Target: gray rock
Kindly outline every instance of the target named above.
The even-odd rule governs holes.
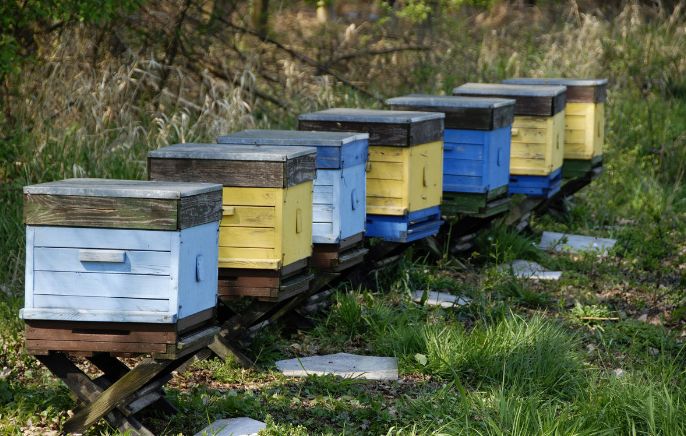
[[[559,280],[562,274],[562,271],[549,271],[539,264],[538,263],[524,260],[516,260],[511,263],[500,267],[500,271],[509,271],[516,277],[525,279],[540,280]]]
[[[302,377],[310,375],[325,375],[330,374],[347,378],[357,378],[375,380],[398,380],[398,374],[397,358],[392,357],[363,356],[346,353],[339,353],[329,355],[300,358],[277,361],[276,366],[285,376]]]
[[[195,436],[253,436],[266,427],[265,423],[246,417],[217,420],[196,434]]]
[[[429,291],[427,297],[425,304],[432,306],[440,306],[446,308],[457,306],[464,306],[470,303],[471,299],[462,296],[458,296],[443,292],[433,291]],[[421,303],[425,291],[421,290],[417,290],[412,293],[412,300],[418,303]]]
[[[578,253],[592,251],[596,252],[600,255],[607,255],[609,250],[616,244],[616,240],[612,239],[592,237],[588,236],[567,234],[552,232],[543,232],[542,238],[539,247],[545,250],[560,252]]]

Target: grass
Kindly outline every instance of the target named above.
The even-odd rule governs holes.
[[[400,435],[441,434],[598,434],[686,435],[686,365],[683,335],[686,318],[686,192],[684,188],[686,127],[686,17],[680,8],[673,12],[632,3],[615,12],[580,11],[576,5],[549,4],[535,11],[499,4],[486,11],[469,9],[434,19],[430,32],[421,32],[431,50],[353,57],[344,62],[332,60],[337,54],[407,42],[396,35],[418,24],[397,20],[321,26],[294,7],[284,7],[273,23],[275,34],[284,44],[329,64],[351,81],[384,98],[415,91],[445,93],[464,81],[494,81],[517,75],[609,76],[610,82],[604,176],[573,199],[565,216],[534,216],[529,235],[499,225],[479,235],[475,253],[459,261],[447,255],[435,262],[409,253],[396,268],[373,276],[374,288],[339,291],[331,310],[316,319],[314,328],[287,334],[274,325],[260,333],[248,351],[262,369],[244,370],[232,362],[213,360],[198,363],[171,381],[168,395],[182,412],[173,417],[148,416],[154,431],[163,434],[192,434],[219,417],[250,416],[270,423],[265,434],[377,434]],[[238,78],[228,82],[206,72],[199,80],[182,62],[170,69],[167,93],[155,89],[163,72],[157,46],[91,59],[96,30],[84,25],[66,28],[47,47],[44,61],[27,66],[23,76],[7,80],[12,95],[0,119],[0,434],[47,434],[57,431],[75,405],[65,388],[23,350],[22,322],[16,316],[22,304],[24,242],[21,218],[21,186],[66,177],[144,178],[146,151],[178,141],[210,141],[219,134],[250,127],[294,127],[295,114],[328,106],[379,106],[375,101],[256,39],[230,37],[223,28],[211,35],[192,33],[207,49],[207,58]],[[369,382],[328,377],[286,378],[275,371],[274,362],[280,358],[340,352],[397,356],[401,377],[398,382]],[[533,246],[543,229],[617,238],[617,248],[607,257],[542,253]],[[532,260],[564,274],[559,283],[517,280],[500,267],[516,259]],[[421,289],[448,292],[472,298],[470,306],[438,310],[411,302],[410,292]],[[268,88],[289,106],[283,109],[255,96],[254,90]],[[102,422],[87,434],[117,434]],[[130,45],[140,42],[124,29],[116,29]],[[244,55],[238,60],[225,41],[234,41]],[[133,18],[146,23],[144,13]]]

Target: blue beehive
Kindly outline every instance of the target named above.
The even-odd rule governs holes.
[[[514,100],[504,99],[422,95],[417,93],[406,96],[390,99],[385,102],[395,109],[440,112],[445,114],[444,146],[444,163],[443,188],[444,192],[452,192],[484,194],[488,192],[509,185],[509,173],[511,128],[514,115]]]
[[[26,225],[26,284],[25,305],[20,314],[24,320],[175,324],[187,319],[194,319],[193,323],[212,318],[217,298],[217,246],[222,194],[220,185],[205,183],[154,182],[96,179],[71,179],[24,187],[24,213]]]
[[[225,136],[219,137],[217,141],[224,144],[296,146],[311,146],[317,148],[316,167],[316,176],[313,189],[313,244],[337,244],[344,240],[365,233],[365,215],[366,201],[365,172],[368,150],[368,134],[364,133],[273,130],[246,130]]]

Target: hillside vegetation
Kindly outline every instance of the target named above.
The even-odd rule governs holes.
[[[533,217],[533,234],[521,235],[500,226],[480,236],[477,251],[464,260],[446,256],[435,263],[409,255],[398,268],[375,277],[382,293],[358,289],[338,294],[334,307],[305,332],[283,332],[275,327],[260,334],[249,351],[263,369],[242,371],[234,362],[204,361],[173,380],[171,395],[183,413],[169,421],[159,418],[154,429],[165,434],[193,434],[214,419],[243,415],[269,421],[271,434],[431,434],[686,434],[686,375],[684,337],[686,314],[686,193],[683,182],[686,158],[686,11],[680,5],[660,7],[633,2],[540,2],[536,7],[502,2],[441,2],[438,11],[419,1],[396,2],[395,8],[369,2],[344,2],[327,21],[319,21],[313,2],[271,2],[267,22],[255,21],[247,1],[136,1],[93,11],[85,0],[59,13],[36,9],[36,15],[15,23],[16,47],[0,40],[2,110],[0,116],[0,429],[7,434],[41,434],[57,430],[74,404],[65,388],[23,351],[22,324],[17,315],[22,304],[24,251],[21,186],[68,177],[144,178],[147,151],[176,142],[213,141],[217,135],[250,127],[293,128],[297,114],[329,106],[381,107],[383,99],[411,92],[449,94],[452,88],[468,81],[495,81],[514,76],[606,77],[610,80],[604,175],[571,201],[568,215]],[[317,377],[295,382],[273,372],[273,362],[280,357],[339,351],[393,355],[399,357],[402,383],[369,383]],[[544,229],[618,238],[617,247],[609,257],[546,255],[532,248],[532,243]],[[566,272],[560,283],[532,284],[499,272],[498,265],[523,257]],[[474,298],[470,306],[457,310],[434,310],[411,303],[408,293],[417,289],[445,290]],[[89,434],[113,433],[103,423]]]

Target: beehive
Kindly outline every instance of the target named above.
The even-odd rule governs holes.
[[[177,183],[91,179],[70,179],[24,187],[24,214],[26,225],[26,255],[25,306],[20,316],[29,322],[39,320],[91,322],[146,323],[176,323],[189,318],[211,319],[216,304],[218,223],[221,217],[221,186],[207,183]]]
[[[553,78],[519,78],[505,80],[504,83],[545,86],[556,85],[567,87],[567,92],[565,112],[565,135],[564,172],[572,171],[572,175],[576,174],[575,169],[580,168],[588,170],[595,164],[602,160],[602,150],[604,142],[605,104],[607,92],[607,79],[575,79]]]
[[[367,236],[377,236],[402,242],[418,238],[424,232],[412,233],[410,227],[414,225],[425,225],[437,216],[442,192],[442,140],[444,115],[437,113],[336,108],[299,116],[299,130],[364,132],[369,134],[369,156],[367,178]],[[400,217],[406,229],[395,233],[397,239],[392,239],[387,231],[379,232],[378,228],[388,221],[382,217]],[[437,229],[441,219],[431,225]],[[430,208],[432,213],[424,214]],[[412,216],[422,216],[413,220]]]
[[[318,244],[337,244],[342,240],[365,232],[365,192],[365,169],[368,151],[368,135],[360,133],[291,131],[283,130],[247,130],[218,138],[218,143],[245,145],[271,145],[291,147],[313,146],[317,149],[316,166],[316,174],[313,191],[313,243]]]
[[[453,95],[504,98],[515,99],[515,116],[513,120],[510,159],[510,192],[515,193],[550,196],[559,189],[564,151],[565,86],[537,86],[498,84],[485,84],[469,83],[453,89]]]
[[[153,180],[204,181],[223,184],[223,215],[220,226],[218,268],[278,270],[306,259],[312,254],[312,184],[315,174],[315,161],[316,149],[308,147],[244,146],[231,146],[224,144],[177,144],[150,152],[148,158],[149,178]]]
[[[509,180],[510,132],[514,114],[514,100],[449,96],[437,96],[414,94],[406,96],[390,99],[385,102],[393,109],[402,110],[414,110],[445,113],[443,176],[443,192],[453,192],[483,194],[496,189],[507,186]]]

